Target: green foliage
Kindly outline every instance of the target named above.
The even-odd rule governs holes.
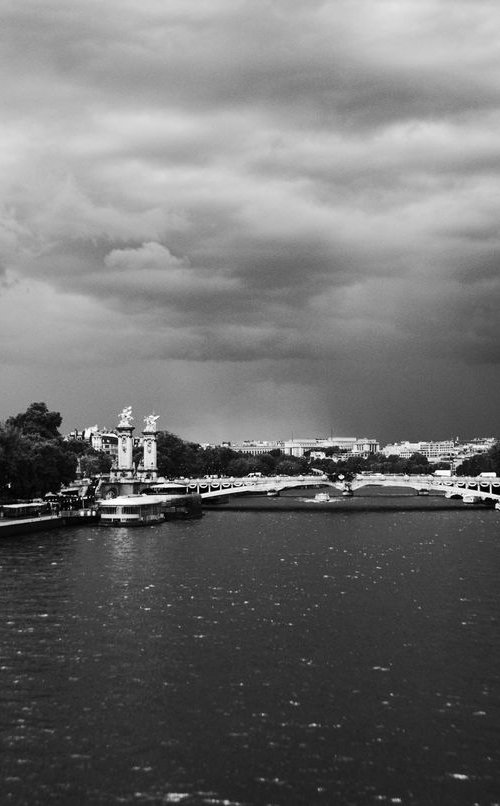
[[[62,421],[61,414],[49,411],[45,403],[32,403],[25,412],[9,418],[4,425],[0,425],[0,496],[4,499],[30,498],[42,496],[49,491],[57,491],[61,486],[73,480],[76,468],[76,456],[62,439],[58,429]]]
[[[87,451],[80,457],[80,469],[84,477],[90,478],[102,474],[109,473],[113,462],[112,458],[109,454],[94,450],[93,448],[89,447]]]
[[[85,455],[91,451],[95,453],[88,442],[83,440],[77,439],[70,439],[65,441],[65,444],[68,450],[74,454],[79,457]]]
[[[49,411],[46,404],[42,402],[37,402],[31,404],[25,412],[9,418],[5,425],[17,428],[27,437],[46,439],[55,439],[60,438],[59,428],[62,422],[62,418],[59,412],[53,412]]]
[[[497,443],[485,453],[477,454],[466,460],[458,467],[457,474],[464,476],[476,476],[484,472],[493,472],[500,476],[500,443]]]
[[[249,457],[236,453],[234,457],[230,462],[228,466],[228,476],[242,477],[247,475],[252,472],[256,472],[255,468],[256,464],[252,457]]]
[[[284,457],[279,450],[257,456],[243,455],[225,446],[203,448],[195,443],[185,442],[177,436],[162,430],[157,436],[157,462],[159,475],[167,478],[186,477],[199,477],[207,475],[243,477],[251,473],[259,472],[266,476],[278,474],[299,475],[307,472],[308,462],[306,458]]]
[[[278,475],[302,475],[308,471],[309,463],[305,457],[300,458],[292,456],[281,457],[275,468],[275,473]]]
[[[198,457],[198,453],[202,450],[199,445],[189,442],[185,442],[180,438],[166,431],[159,431],[157,437],[157,463],[159,475],[168,478],[183,476],[198,475],[198,469],[200,465]]]
[[[347,479],[353,478],[355,474],[363,472],[390,474],[430,474],[435,469],[429,463],[426,457],[421,454],[415,453],[408,460],[395,455],[387,456],[380,454],[370,454],[367,458],[353,456],[343,457],[335,461],[333,459],[315,460],[312,465],[333,478],[337,478],[341,474]]]

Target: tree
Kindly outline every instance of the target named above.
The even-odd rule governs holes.
[[[30,498],[42,496],[49,491],[58,491],[62,484],[68,483],[74,479],[77,461],[76,456],[62,439],[58,429],[62,421],[61,414],[49,411],[45,403],[32,403],[26,412],[10,417],[0,429],[0,492],[3,497],[16,498]]]
[[[33,437],[37,436],[46,439],[56,439],[60,437],[59,428],[62,422],[62,418],[59,412],[53,412],[49,411],[47,405],[43,402],[31,403],[26,412],[10,417],[5,424],[15,428],[19,428],[22,434]]]
[[[202,461],[200,455],[202,451],[201,446],[194,443],[186,442],[177,436],[166,431],[159,431],[157,437],[157,463],[159,475],[169,478],[174,478],[180,476],[198,475],[201,469]]]
[[[227,475],[227,470],[229,463],[235,454],[228,447],[209,447],[200,451],[197,457],[201,463],[202,473],[206,475]]]
[[[404,472],[407,474],[422,475],[430,473],[431,471],[428,460],[426,456],[417,452],[413,454],[406,462]]]
[[[112,456],[110,454],[101,452],[90,448],[90,450],[81,456],[80,463],[80,468],[84,477],[91,477],[103,474],[109,473],[113,462]]]
[[[477,454],[465,460],[457,469],[457,474],[464,476],[476,476],[483,472],[494,472],[500,476],[500,443],[497,443],[484,453]]]
[[[15,485],[16,465],[20,455],[22,438],[20,429],[12,425],[0,425],[0,496],[4,499],[14,496],[13,486]]]
[[[236,453],[234,458],[228,463],[228,475],[236,477],[240,477],[247,476],[250,472],[254,472],[253,469],[252,457]]]
[[[280,475],[301,475],[307,472],[308,464],[307,459],[303,457],[286,456],[281,458],[276,467],[276,473]]]
[[[281,454],[279,452],[278,456],[274,455],[274,456],[270,453],[266,453],[258,456],[257,463],[257,471],[261,473],[266,476],[271,476],[276,474],[276,469],[277,465],[281,458]]]

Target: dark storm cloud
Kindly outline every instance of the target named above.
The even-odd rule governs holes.
[[[296,399],[307,389],[322,413],[339,404],[323,369],[325,361],[359,391],[370,365],[371,389],[385,401],[381,379],[391,361],[397,375],[406,362],[423,372],[424,362],[452,361],[458,369],[480,363],[494,367],[500,362],[498,299],[500,68],[496,36],[500,13],[493,3],[437,0],[305,2],[226,0],[119,0],[70,3],[0,0],[3,21],[0,84],[4,107],[0,127],[0,245],[2,349],[9,362],[70,361],[86,367],[90,355],[107,365],[131,355],[142,361],[181,361],[198,374],[200,361],[211,361],[231,384],[221,365],[244,362],[246,375],[272,395],[272,379],[294,373]],[[411,393],[394,387],[394,408]],[[98,332],[99,350],[91,345]]]

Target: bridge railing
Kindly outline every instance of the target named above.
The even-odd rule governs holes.
[[[462,496],[472,493],[476,498],[495,500],[500,500],[500,478],[469,477],[457,476],[435,476],[431,474],[421,475],[395,474],[374,474],[370,476],[359,474],[350,484],[351,488],[355,490],[367,485],[374,486],[396,486],[416,489],[417,490],[437,491]]]
[[[449,476],[443,477],[430,474],[411,475],[405,474],[359,474],[351,481],[340,479],[332,482],[325,476],[312,475],[294,476],[227,477],[188,479],[176,479],[176,482],[185,484],[188,491],[197,492],[203,497],[214,497],[257,492],[282,491],[286,489],[313,487],[321,485],[329,486],[342,491],[347,489],[354,491],[364,486],[396,486],[410,488],[420,491],[438,491],[462,496],[473,493],[477,498],[500,500],[500,479],[489,478]]]
[[[287,488],[317,486],[328,482],[326,476],[310,475],[305,476],[288,476],[236,477],[202,478],[185,480],[179,479],[174,480],[185,484],[187,489],[194,492],[198,492],[203,496],[209,496],[214,497],[217,493],[224,495],[256,491],[265,492],[275,490],[279,491]]]

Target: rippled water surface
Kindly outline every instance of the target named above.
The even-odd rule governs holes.
[[[2,803],[31,804],[343,804],[459,804],[500,805],[500,650],[498,624],[500,612],[500,512],[476,510],[432,511],[272,512],[209,511],[200,521],[170,523],[138,530],[89,527],[0,540],[0,734]]]

